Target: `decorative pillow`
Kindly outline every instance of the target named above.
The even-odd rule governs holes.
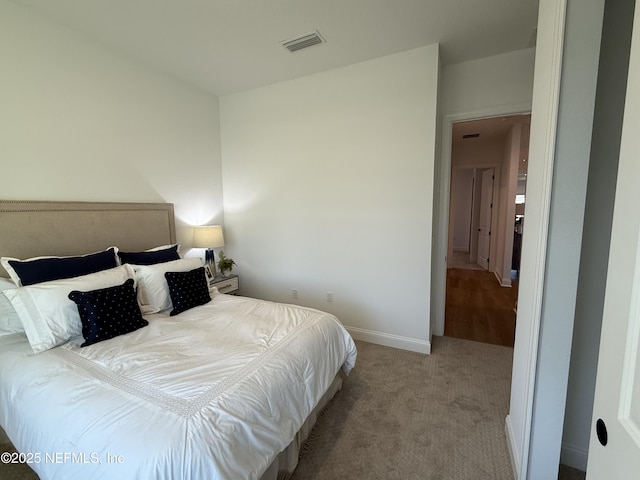
[[[195,307],[208,303],[211,299],[208,282],[205,275],[204,266],[199,268],[185,272],[166,272],[165,277],[168,284],[171,300],[173,307],[170,313],[170,317]]]
[[[82,324],[82,334],[85,340],[81,347],[86,346],[134,331],[148,325],[147,321],[143,318],[138,305],[134,285],[134,280],[130,278],[121,285],[99,289],[87,292],[71,291],[67,297],[76,303]]]
[[[75,278],[51,281],[5,291],[4,293],[15,309],[21,321],[30,344],[35,354],[44,351],[66,342],[82,333],[82,325],[77,307],[68,297],[69,293],[74,290],[88,291],[103,288],[120,285],[130,278],[135,280],[133,269],[128,264],[111,269]]]
[[[144,314],[156,313],[162,311],[170,309],[172,305],[168,286],[164,276],[165,272],[172,271],[188,271],[202,266],[202,261],[199,257],[195,258],[182,259],[148,266],[132,265],[135,272],[138,285],[138,301]]]
[[[148,250],[143,252],[125,252],[119,251],[118,256],[122,264],[128,263],[138,265],[150,265],[177,260],[181,258],[178,252],[179,244],[175,244],[173,245],[167,245]]]
[[[10,279],[0,278],[0,336],[11,334],[11,333],[24,332],[24,329],[17,313],[8,299],[3,292],[6,290],[18,288]]]
[[[57,257],[53,256],[39,257],[23,260],[7,257],[1,257],[0,262],[17,286],[26,286],[44,282],[81,276],[117,267],[117,247],[111,247],[105,251],[79,256]]]

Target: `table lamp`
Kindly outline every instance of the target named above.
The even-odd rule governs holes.
[[[205,261],[210,267],[214,276],[217,276],[214,253],[213,248],[224,247],[224,240],[222,228],[219,224],[212,226],[202,226],[194,227],[193,238],[193,248],[206,248],[205,257]]]

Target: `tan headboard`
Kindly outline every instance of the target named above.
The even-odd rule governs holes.
[[[176,242],[173,204],[161,203],[53,202],[29,201],[0,201],[0,255],[24,259],[36,256],[51,255],[78,255],[98,251],[111,246],[116,246],[125,251],[138,251]],[[8,276],[5,270],[0,266],[0,276]]]

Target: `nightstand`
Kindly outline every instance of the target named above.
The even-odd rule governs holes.
[[[209,282],[210,285],[216,287],[220,293],[229,294],[234,294],[238,292],[239,286],[239,276],[235,274],[231,274],[227,276],[218,276]]]

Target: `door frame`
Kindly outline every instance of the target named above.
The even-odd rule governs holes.
[[[561,77],[567,0],[540,0],[539,7],[537,44],[536,48],[533,97],[531,103],[504,105],[478,111],[443,116],[442,123],[440,166],[436,170],[435,182],[439,182],[434,203],[437,208],[434,220],[434,234],[431,301],[431,334],[443,335],[446,287],[446,270],[452,126],[453,122],[494,116],[532,112],[530,155],[538,164],[537,173],[528,175],[528,193],[530,198],[538,197],[538,206],[527,205],[526,248],[523,252],[520,284],[527,276],[531,291],[521,295],[527,299],[524,305],[519,300],[514,359],[521,371],[514,370],[511,390],[510,411],[504,424],[515,480],[526,480],[529,464],[529,451],[533,418],[533,400],[535,391],[548,230]]]
[[[498,106],[465,113],[445,115],[442,122],[441,149],[439,176],[435,179],[439,186],[439,195],[435,202],[439,206],[435,230],[435,245],[433,251],[433,260],[432,264],[434,280],[432,284],[431,301],[432,306],[431,335],[444,336],[446,288],[446,276],[448,264],[448,246],[450,218],[450,190],[451,184],[453,124],[459,122],[530,113],[532,109],[532,103],[519,103]],[[484,168],[487,164],[478,164],[477,168]],[[496,166],[492,164],[489,168]],[[500,173],[497,169],[496,174]]]
[[[527,479],[533,417],[533,402],[535,390],[548,234],[562,64],[567,0],[540,0],[539,7],[537,44],[536,48],[533,97],[531,103],[503,105],[477,111],[444,116],[442,120],[441,157],[435,180],[439,183],[434,203],[437,207],[437,214],[434,219],[434,237],[432,271],[431,312],[431,334],[444,335],[447,246],[450,184],[452,126],[455,121],[471,120],[496,116],[531,112],[530,156],[537,164],[534,174],[531,162],[528,178],[528,197],[537,199],[537,205],[527,205],[527,227],[524,232],[522,263],[520,285],[529,284],[529,292],[520,289],[510,404],[510,409],[505,421],[505,432],[515,480]]]
[[[449,165],[450,171],[450,175],[453,170],[472,169],[488,169],[493,168],[495,177],[493,196],[493,204],[498,206],[499,198],[499,189],[495,188],[495,182],[499,182],[501,171],[501,165],[498,163],[487,163],[473,163],[456,166]],[[446,268],[448,269],[451,263],[453,252],[452,244],[449,240],[453,234],[453,220],[450,214],[451,202],[449,201],[447,208],[448,227],[447,240]],[[499,221],[495,215],[492,218],[491,228],[493,232],[498,230],[497,221]],[[491,238],[491,244],[490,248],[493,253],[496,249],[496,238]],[[495,268],[495,260],[490,260],[488,271],[492,273]],[[450,199],[450,191],[447,197]],[[443,326],[444,324],[444,316],[443,318]]]
[[[491,244],[495,242],[499,232],[495,225],[498,223],[499,218],[498,214],[500,203],[496,201],[496,190],[495,186],[496,174],[496,169],[485,169],[481,171],[480,180],[480,186],[479,225],[477,231],[473,234],[478,240],[478,244],[480,244],[480,235],[484,228],[488,228],[488,231],[484,234],[488,239],[488,249],[486,252],[486,258],[481,256],[476,251],[476,263],[484,267],[484,263],[486,260],[486,270],[491,272],[491,266],[490,262],[497,254],[497,248],[492,248]],[[485,214],[489,216],[489,222],[484,223]],[[489,190],[490,187],[490,196],[486,195],[485,189]],[[479,263],[482,257],[482,265]]]

